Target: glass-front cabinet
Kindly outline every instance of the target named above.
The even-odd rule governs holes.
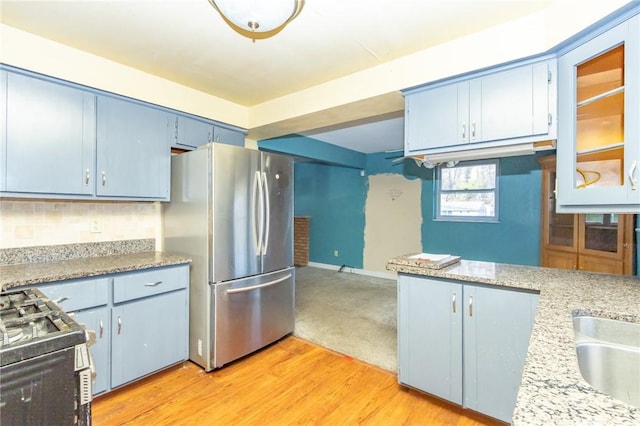
[[[633,237],[634,215],[613,213],[587,213],[583,214],[561,213],[556,212],[556,184],[557,180],[555,155],[538,158],[542,166],[541,266],[558,268],[631,275],[633,271]]]
[[[640,16],[636,15],[561,56],[559,60],[559,121],[557,154],[558,158],[558,212],[631,213],[640,211]]]

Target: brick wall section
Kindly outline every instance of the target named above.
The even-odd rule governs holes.
[[[294,217],[294,266],[308,266],[309,237],[309,217]]]

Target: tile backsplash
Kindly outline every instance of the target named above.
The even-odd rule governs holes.
[[[0,248],[14,248],[35,246],[136,239],[155,238],[157,247],[161,238],[161,203],[143,202],[91,202],[81,201],[0,199]]]

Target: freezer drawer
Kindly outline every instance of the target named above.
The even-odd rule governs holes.
[[[293,331],[294,326],[295,268],[289,268],[271,273],[212,285],[211,290],[215,302],[213,312],[214,318],[212,354],[213,368],[218,368],[229,362],[255,351]]]

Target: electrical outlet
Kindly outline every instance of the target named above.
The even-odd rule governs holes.
[[[339,252],[338,250],[334,250],[334,257],[338,257],[339,256]]]
[[[91,221],[90,226],[90,232],[93,233],[100,233],[102,232],[101,225],[99,221],[94,219],[94,220]]]

